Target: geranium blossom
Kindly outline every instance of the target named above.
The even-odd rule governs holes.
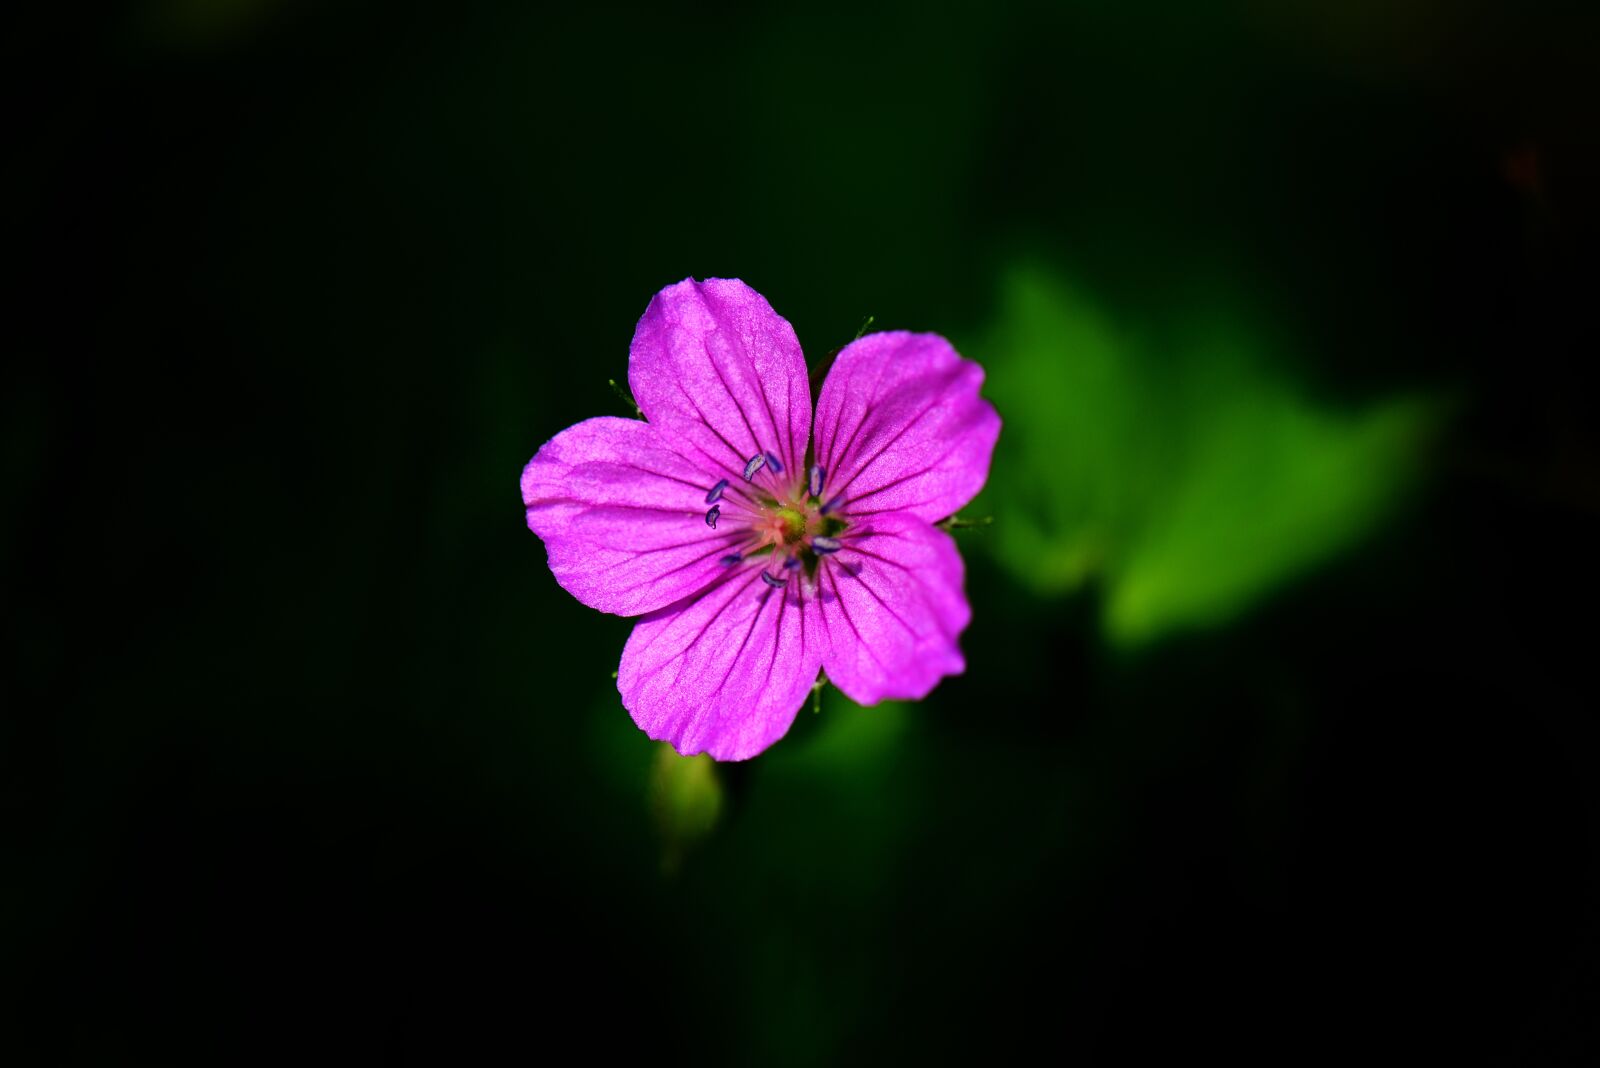
[[[600,416],[570,427],[545,444],[523,470],[521,485],[528,525],[544,542],[556,581],[590,608],[640,618],[623,650],[617,681],[623,703],[643,731],[686,755],[704,752],[724,761],[751,758],[784,735],[820,673],[857,703],[925,697],[941,678],[965,670],[957,638],[970,620],[962,561],[949,534],[933,525],[971,501],[986,479],[1001,420],[979,393],[983,372],[937,334],[898,332],[869,333],[840,350],[813,413],[806,365],[792,326],[741,280],[686,280],[656,294],[637,326],[630,352],[629,381],[644,420]]]

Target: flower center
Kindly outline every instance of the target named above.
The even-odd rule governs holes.
[[[849,525],[838,516],[829,514],[836,501],[825,501],[822,495],[827,473],[819,466],[810,466],[803,481],[781,479],[784,468],[774,454],[765,451],[749,459],[742,474],[751,487],[730,498],[728,480],[721,480],[706,493],[705,501],[712,506],[706,515],[706,524],[716,529],[725,503],[734,509],[728,518],[746,530],[750,538],[738,552],[722,557],[722,564],[729,566],[760,557],[763,569],[762,578],[769,586],[783,587],[791,575],[802,572],[813,579],[821,559],[844,548],[839,538]]]
[[[769,511],[774,527],[775,543],[794,545],[803,540],[809,525],[809,508],[779,505]]]

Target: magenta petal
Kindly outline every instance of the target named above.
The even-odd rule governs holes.
[[[780,459],[785,479],[802,470],[812,415],[808,374],[801,349],[790,324],[775,313],[763,297],[739,280],[709,279],[703,283],[688,279],[658,292],[637,325],[630,352],[629,381],[639,407],[650,422],[680,438],[724,474],[741,473],[750,459],[768,451]]]
[[[979,366],[961,358],[947,340],[937,335],[887,332],[864,336],[842,349],[822,388],[817,409],[816,442],[818,461],[829,474],[823,497],[840,499],[839,511],[863,516],[900,510],[932,522],[954,514],[974,497],[985,481],[1001,421],[992,406],[978,395],[984,374]]]
[[[545,444],[523,470],[521,485],[529,527],[544,540],[552,572],[560,585],[589,607],[622,615],[644,614],[703,589],[726,573],[719,561],[742,537],[740,530],[707,528],[705,496],[716,480],[676,453],[657,429],[637,420],[601,416],[570,427]]]
[[[824,637],[815,593],[804,589],[800,576],[791,577],[780,590],[761,581],[762,568],[747,565],[699,598],[653,613],[638,622],[623,651],[618,678],[619,693],[638,726],[652,738],[669,742],[683,755],[705,752],[720,760],[743,760],[759,753],[785,734],[816,678],[822,661]]]
[[[956,640],[972,614],[963,591],[964,567],[952,537],[924,521],[907,515],[887,514],[858,522],[840,539],[845,546],[821,565],[818,574],[828,648],[824,661],[827,678],[857,703],[872,704],[884,699],[919,699],[927,695],[942,677],[963,672],[966,666]]]

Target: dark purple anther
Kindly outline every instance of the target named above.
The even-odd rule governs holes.
[[[842,496],[836,496],[831,500],[822,505],[820,509],[820,514],[828,514],[838,506],[842,500]]]
[[[826,472],[824,468],[819,465],[813,465],[809,470],[808,487],[810,495],[814,497],[820,496],[821,489]]]
[[[715,504],[721,497],[729,481],[725,478],[717,482],[706,495],[705,500],[706,504]]]
[[[788,570],[793,570],[798,569],[801,565],[800,559],[796,557],[790,557],[783,562],[783,567]]]
[[[743,475],[745,482],[750,482],[758,471],[767,463],[767,457],[763,454],[758,454],[747,461],[744,468]]]
[[[814,551],[819,554],[824,555],[838,552],[842,547],[842,543],[834,538],[819,535],[812,538],[811,544]]]
[[[739,563],[744,558],[739,554],[731,554],[721,558],[720,563],[725,566],[732,566]]]
[[[763,453],[767,466],[776,474],[782,474],[783,470],[783,466],[775,455],[771,451]]]
[[[775,577],[764,569],[761,573],[761,579],[769,586],[775,588],[783,588],[786,582],[781,578]]]
[[[720,513],[720,507],[715,505],[706,512],[705,520],[708,526],[715,529]]]

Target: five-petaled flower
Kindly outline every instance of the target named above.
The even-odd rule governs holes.
[[[856,702],[923,698],[942,677],[965,670],[957,638],[970,620],[962,561],[950,536],[933,525],[971,501],[986,479],[1001,420],[979,393],[983,372],[938,335],[888,331],[862,336],[840,351],[817,400],[814,435],[807,368],[795,332],[760,295],[737,279],[685,280],[656,294],[637,326],[630,352],[629,383],[645,421],[607,416],[580,422],[543,445],[520,478],[528,525],[544,541],[555,580],[586,605],[613,614],[642,616],[623,650],[617,683],[624,704],[642,730],[687,755],[702,752],[727,761],[753,757],[784,735],[820,673]]]

